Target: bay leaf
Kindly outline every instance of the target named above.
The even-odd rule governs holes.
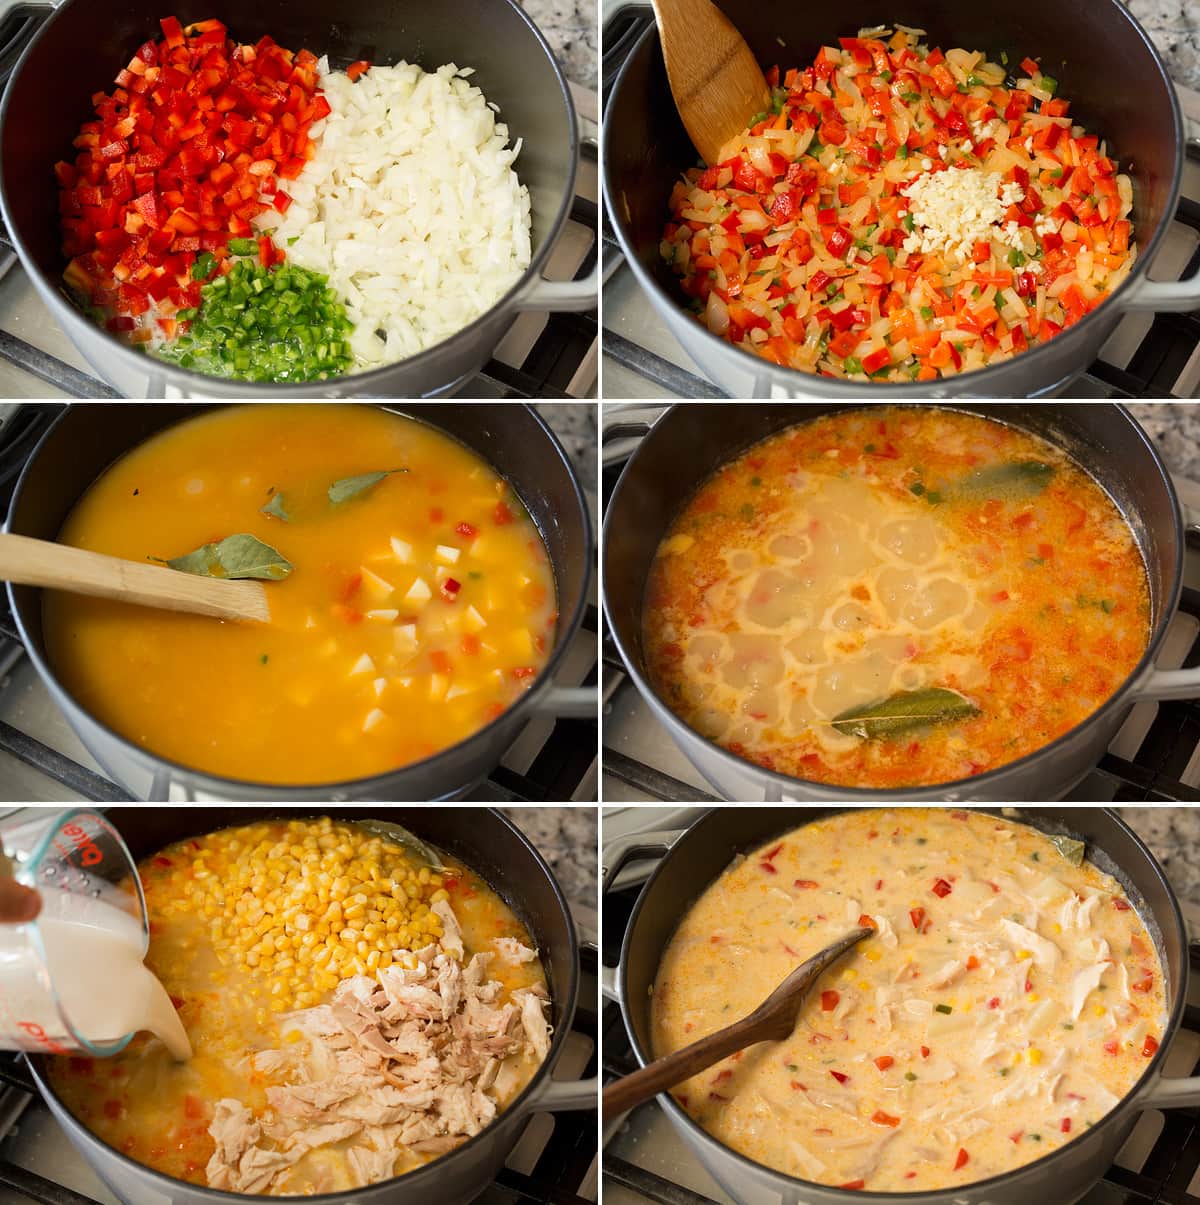
[[[280,519],[286,522],[290,522],[290,516],[286,509],[281,492],[275,492],[264,506],[260,508],[260,512]]]
[[[293,566],[275,549],[247,533],[238,533],[215,543],[208,543],[193,551],[179,557],[168,559],[153,557],[149,558],[178,571],[215,578],[238,579],[281,580],[292,572]]]
[[[328,495],[332,503],[338,504],[368,491],[388,476],[398,473],[407,473],[407,468],[371,472],[342,479],[332,484],[328,489]]]
[[[1027,498],[1042,492],[1050,483],[1056,471],[1053,465],[1035,460],[1025,460],[1003,463],[978,470],[961,479],[956,492],[969,495],[990,495],[1005,498]]]
[[[1084,859],[1086,846],[1085,842],[1061,835],[1057,835],[1050,838],[1052,843],[1061,855],[1072,865],[1077,867],[1081,865]]]
[[[832,725],[840,732],[865,740],[895,737],[925,726],[970,718],[980,713],[979,709],[964,695],[951,689],[936,687],[912,691],[903,691],[869,704],[848,709],[833,718]]]

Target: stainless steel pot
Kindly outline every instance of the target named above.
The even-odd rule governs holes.
[[[474,450],[512,484],[539,528],[549,553],[559,603],[554,652],[529,691],[498,718],[463,741],[424,760],[381,776],[300,787],[243,782],[212,775],[168,761],[103,725],[80,706],[59,681],[45,654],[40,590],[9,585],[9,600],[24,644],[43,681],[90,753],[112,778],[139,800],[194,799],[205,801],[370,799],[424,801],[452,798],[489,774],[526,723],[535,716],[595,718],[597,702],[594,689],[558,687],[553,680],[563,654],[581,624],[594,558],[588,506],[568,458],[551,431],[530,407],[511,404],[413,403],[401,412],[435,427]],[[70,405],[41,440],[21,472],[4,530],[53,541],[76,501],[110,464],[153,434],[209,407],[202,405],[119,403]]]
[[[11,242],[52,315],[96,372],[126,396],[259,398],[332,397],[417,397],[456,392],[485,364],[516,315],[523,310],[591,310],[597,306],[598,280],[595,272],[580,282],[548,282],[541,277],[545,262],[566,221],[573,198],[580,140],[569,88],[544,38],[514,0],[449,0],[433,5],[407,0],[381,5],[370,0],[344,0],[333,13],[315,0],[270,0],[250,6],[225,0],[179,6],[173,11],[184,22],[217,17],[243,40],[254,41],[268,33],[284,46],[309,49],[343,63],[362,58],[377,62],[414,61],[430,70],[449,61],[477,68],[473,81],[499,109],[513,139],[524,140],[517,171],[531,194],[533,255],[529,269],[500,301],[457,335],[408,359],[375,370],[307,384],[253,384],[200,375],[153,359],[118,340],[79,311],[63,285],[54,161],[67,156],[80,125],[91,113],[90,95],[105,89],[143,41],[158,36],[162,5],[136,0],[113,7],[82,0],[0,0],[0,20],[16,9],[33,7],[53,10],[19,58],[0,104],[0,209]]]
[[[1114,1110],[1072,1142],[1045,1157],[1005,1175],[932,1193],[873,1193],[813,1185],[751,1161],[707,1134],[667,1093],[658,1097],[659,1106],[708,1172],[739,1205],[849,1205],[854,1202],[883,1205],[1026,1205],[1031,1199],[1072,1205],[1105,1173],[1142,1112],[1151,1108],[1186,1107],[1200,1103],[1200,1078],[1166,1078],[1164,1071],[1170,1045],[1182,1022],[1187,993],[1189,939],[1174,891],[1150,851],[1112,811],[1103,808],[1022,808],[1017,819],[1051,834],[1067,834],[1089,843],[1088,857],[1122,884],[1153,937],[1166,974],[1169,1014],[1161,1046],[1135,1087]],[[735,857],[801,825],[841,809],[714,808],[682,834],[642,834],[605,848],[606,891],[624,866],[649,856],[662,858],[640,894],[624,936],[615,982],[606,983],[606,993],[617,996],[636,1058],[642,1066],[650,1060],[650,994],[665,947],[690,906]]]
[[[1185,125],[1170,78],[1149,37],[1120,0],[1053,0],[1032,6],[989,0],[948,10],[937,0],[913,0],[904,7],[904,22],[928,30],[932,44],[984,49],[997,59],[1003,48],[1015,63],[1027,54],[1041,59],[1071,100],[1074,119],[1108,139],[1134,180],[1133,220],[1139,256],[1133,270],[1111,299],[1061,335],[1008,361],[931,383],[854,383],[776,366],[713,335],[685,309],[677,281],[658,253],[672,184],[697,155],[681,125],[668,86],[656,27],[652,22],[629,52],[606,104],[601,166],[606,206],[625,257],[660,317],[704,373],[732,397],[906,400],[916,397],[1031,397],[1056,394],[1091,363],[1125,311],[1200,309],[1200,275],[1179,283],[1153,283],[1146,277],[1178,202],[1185,141],[1196,139]],[[888,0],[858,0],[850,11],[835,6],[744,5],[734,0],[718,0],[764,66],[804,66],[820,48],[863,27],[894,24],[897,10]]]
[[[731,403],[673,406],[653,425],[626,466],[610,502],[604,525],[604,607],[613,638],[641,695],[688,758],[724,799],[745,801],[1040,800],[1060,798],[1099,761],[1133,703],[1139,700],[1200,697],[1200,669],[1158,671],[1154,662],[1180,598],[1185,525],[1171,480],[1150,439],[1123,407],[1109,403],[966,403],[955,408],[1012,424],[1063,448],[1102,485],[1129,523],[1147,568],[1152,608],[1150,640],[1145,654],[1120,689],[1083,723],[1034,753],[972,778],[933,786],[870,791],[811,782],[770,771],[735,755],[691,730],[655,693],[646,676],[642,644],[642,610],[646,580],[656,549],[678,511],[708,476],[747,447],[787,427],[855,404],[787,403],[748,406]]]
[[[596,1109],[598,1081],[556,1082],[551,1078],[570,1031],[578,996],[579,945],[567,903],[545,861],[518,829],[500,813],[487,808],[391,809],[384,815],[369,809],[336,809],[337,818],[350,820],[380,818],[403,825],[480,873],[506,900],[529,930],[545,965],[551,997],[553,1039],[545,1061],[523,1093],[484,1130],[447,1155],[411,1173],[347,1193],[317,1195],[307,1199],[329,1205],[353,1202],[365,1205],[423,1205],[431,1200],[443,1205],[466,1205],[494,1179],[533,1113]],[[200,1187],[154,1171],[101,1141],[68,1111],[49,1081],[46,1055],[27,1060],[34,1083],[71,1142],[115,1194],[129,1205],[245,1205],[248,1196]],[[159,809],[113,808],[107,813],[139,861],[174,841],[265,818],[326,814],[309,809],[281,811],[269,809]]]

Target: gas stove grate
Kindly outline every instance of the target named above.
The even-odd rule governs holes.
[[[594,1205],[588,1190],[596,1157],[596,1114],[582,1111],[555,1114],[552,1131],[529,1171],[519,1171],[506,1165],[493,1182],[476,1201],[476,1205]],[[579,1072],[579,1079],[596,1075],[598,1023],[597,996],[598,952],[586,934],[580,951],[581,991],[571,1030],[593,1051],[587,1066]],[[10,1160],[0,1160],[0,1190],[5,1189],[39,1205],[99,1205],[93,1198],[57,1183]],[[0,1052],[0,1085],[36,1097],[37,1090],[20,1055],[12,1052]]]
[[[1193,1108],[1163,1110],[1163,1124],[1138,1171],[1114,1164],[1079,1205],[1200,1205],[1200,1110]],[[664,1205],[719,1205],[715,1200],[634,1163],[607,1149],[602,1158],[602,1172],[606,1188],[618,1185],[641,1198]],[[617,1003],[609,1001],[604,1006],[602,1015],[603,1071],[606,1083],[638,1069]],[[605,966],[615,966],[619,958],[621,941],[640,890],[639,886],[611,891],[604,896],[604,935],[602,955]],[[1184,1014],[1183,1031],[1200,1036],[1200,1007],[1189,1003]],[[1200,972],[1200,951],[1194,945],[1189,952],[1193,980]],[[658,1105],[650,1102],[640,1109],[658,1109]],[[1200,1060],[1189,1073],[1200,1074]]]
[[[1068,386],[1065,396],[1119,400],[1159,399],[1175,396],[1187,367],[1200,348],[1200,312],[1193,314],[1156,314],[1127,366],[1122,368],[1099,359]],[[661,389],[686,399],[723,399],[730,396],[719,387],[606,326],[603,337],[605,358]],[[602,84],[605,101],[633,45],[655,20],[651,8],[636,6],[624,9],[604,26]],[[625,269],[623,253],[606,212],[601,230],[606,276]],[[1175,223],[1200,233],[1200,202],[1181,196],[1174,218]],[[1200,270],[1200,247],[1196,249],[1179,279],[1190,277]],[[1200,152],[1188,146],[1188,160],[1200,165]]]
[[[1182,781],[1200,753],[1200,700],[1172,700],[1159,702],[1156,715],[1132,760],[1107,753],[1085,782],[1089,798],[1114,803],[1200,802],[1200,790]],[[719,803],[717,796],[605,744],[603,755],[605,775],[636,791],[642,802]],[[602,645],[606,711],[621,706],[621,695],[636,690],[605,624]],[[1179,613],[1197,620],[1197,633],[1182,666],[1200,666],[1200,590],[1184,588]],[[602,478],[602,498],[605,511],[625,462],[605,463]],[[1196,555],[1196,547],[1189,543],[1190,555]],[[664,730],[662,741],[670,741]]]

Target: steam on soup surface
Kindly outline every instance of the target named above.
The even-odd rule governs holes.
[[[294,568],[284,580],[265,583],[272,615],[269,625],[229,623],[47,591],[44,612],[49,657],[68,690],[94,717],[156,754],[208,772],[246,780],[285,783],[333,782],[385,772],[453,745],[494,719],[526,691],[547,659],[554,637],[556,605],[552,572],[539,534],[507,482],[471,451],[427,425],[380,409],[342,404],[221,408],[170,428],[120,459],[83,495],[59,536],[66,543],[138,561],[173,558],[234,534],[249,533],[276,549]],[[346,479],[400,469],[335,503],[328,488]]]
[[[792,776],[842,785],[884,787],[945,782],[980,774],[1046,745],[1095,711],[1131,672],[1147,646],[1150,608],[1145,569],[1131,531],[1106,493],[1064,453],[1034,436],[976,416],[930,408],[873,407],[823,417],[768,438],[716,473],[685,506],[658,550],[647,588],[643,630],[651,681],[670,707],[695,730],[751,761]]]
[[[796,830],[735,861],[689,910],[665,952],[652,995],[652,1046],[661,1057],[751,1012],[799,963],[859,924],[876,930],[821,978],[810,993],[788,1040],[751,1047],[695,1076],[672,1092],[693,1119],[725,1144],[759,1162],[808,1181],[876,1192],[913,1192],[955,1187],[1013,1170],[1072,1141],[1103,1118],[1134,1086],[1160,1045],[1166,1014],[1163,971],[1149,933],[1118,882],[1085,859],[1078,843],[1058,843],[1032,828],[976,812],[908,808],[846,812]]]

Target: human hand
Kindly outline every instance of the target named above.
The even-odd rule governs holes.
[[[34,920],[41,910],[41,899],[36,891],[19,883],[10,877],[2,877],[0,881],[0,923],[19,924]]]

